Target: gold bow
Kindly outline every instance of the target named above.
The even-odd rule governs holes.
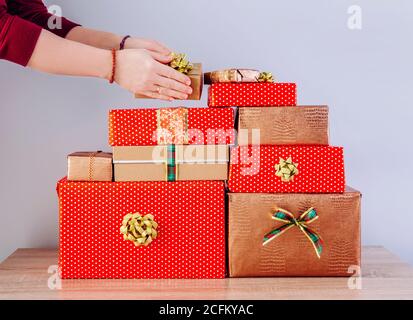
[[[158,225],[154,220],[153,215],[149,214],[143,216],[138,213],[128,214],[124,216],[120,230],[120,232],[123,236],[124,240],[128,241],[132,241],[136,246],[142,246],[140,245],[148,246],[153,240],[157,238],[158,233],[156,229],[157,229]]]
[[[271,72],[261,72],[256,80],[258,81],[256,82],[274,82],[274,80],[273,76]]]
[[[291,157],[290,157],[286,160],[280,157],[280,159],[279,163],[275,165],[276,175],[277,176],[281,178],[281,181],[285,182],[289,182],[294,180],[294,176],[296,176],[299,172],[297,168],[298,164],[294,163],[293,162]]]
[[[169,64],[169,66],[178,71],[184,74],[187,74],[193,69],[193,65],[187,60],[187,58],[186,54],[180,53],[181,54],[173,53],[172,54],[173,59]]]

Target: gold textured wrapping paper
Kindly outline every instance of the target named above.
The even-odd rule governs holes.
[[[328,117],[329,111],[328,106],[299,106],[295,107],[287,107],[283,108],[277,107],[271,107],[263,108],[257,107],[239,108],[238,133],[238,143],[241,145],[253,144],[280,145],[312,144],[323,145],[329,145],[329,132]],[[259,130],[259,140],[257,140],[257,130]]]
[[[113,172],[112,167],[112,153],[98,151],[96,152],[76,152],[68,155],[68,170],[67,177],[69,181],[112,181]]]
[[[225,69],[216,71],[208,72],[204,74],[204,80],[205,84],[235,82],[256,82],[259,77],[261,72],[257,70],[251,69]]]
[[[231,277],[312,276],[351,276],[360,266],[360,217],[361,193],[348,187],[344,194],[279,194],[229,193],[229,271]],[[271,218],[275,208],[281,208],[293,213],[296,218],[312,206],[317,212],[318,218],[309,226],[323,239],[323,249],[319,259],[310,241],[298,227],[293,227],[277,237],[267,244],[263,246],[263,236],[284,224]]]

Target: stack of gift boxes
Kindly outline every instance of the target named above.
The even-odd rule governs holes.
[[[78,152],[68,156],[68,176],[58,183],[60,215],[60,243],[59,264],[62,278],[209,278],[270,276],[348,276],[350,269],[360,265],[360,192],[345,187],[342,148],[329,146],[328,129],[328,108],[324,106],[296,106],[296,84],[271,82],[271,74],[254,71],[231,69],[205,74],[205,83],[210,84],[208,91],[208,108],[113,109],[109,114],[109,142],[114,153],[94,152]],[[202,90],[198,90],[195,99],[199,99]],[[195,84],[203,83],[199,78]]]

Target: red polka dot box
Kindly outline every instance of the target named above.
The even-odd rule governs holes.
[[[112,146],[144,146],[174,144],[195,144],[199,145],[226,144],[234,144],[235,139],[234,126],[235,121],[234,110],[230,108],[213,109],[209,108],[189,108],[180,107],[176,108],[148,108],[111,110],[109,114],[109,144]]]
[[[62,279],[124,279],[141,278],[150,279],[173,278],[225,278],[225,196],[224,183],[220,181],[141,182],[70,182],[65,178],[58,182],[57,188],[59,197],[60,215],[60,236],[59,265]]]
[[[250,145],[236,147],[231,150],[230,170],[228,184],[230,191],[236,193],[248,193],[252,192],[259,193],[343,193],[345,190],[345,181],[343,151],[343,147],[321,146],[291,146]]]
[[[238,107],[259,106],[263,107],[276,106],[297,106],[296,83],[214,83],[209,87],[208,94],[208,107]]]

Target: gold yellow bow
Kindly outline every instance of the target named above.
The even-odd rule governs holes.
[[[261,72],[257,78],[257,82],[274,82],[274,80],[273,76],[271,72]]]
[[[172,53],[173,59],[169,64],[169,66],[178,71],[184,74],[188,74],[193,68],[193,66],[187,59],[187,58],[186,54],[181,54],[183,53],[178,54],[176,53]]]
[[[157,229],[158,225],[154,220],[153,215],[149,214],[143,216],[138,213],[128,214],[124,216],[120,230],[120,232],[123,236],[124,240],[128,241],[132,241],[136,246],[146,246],[150,244],[153,240],[157,238],[158,233],[156,229]]]
[[[285,182],[289,182],[294,180],[294,176],[296,176],[299,172],[297,168],[298,164],[294,163],[293,162],[292,158],[290,157],[286,160],[280,157],[280,159],[279,163],[275,165],[276,175],[277,176],[281,178],[281,181]]]

